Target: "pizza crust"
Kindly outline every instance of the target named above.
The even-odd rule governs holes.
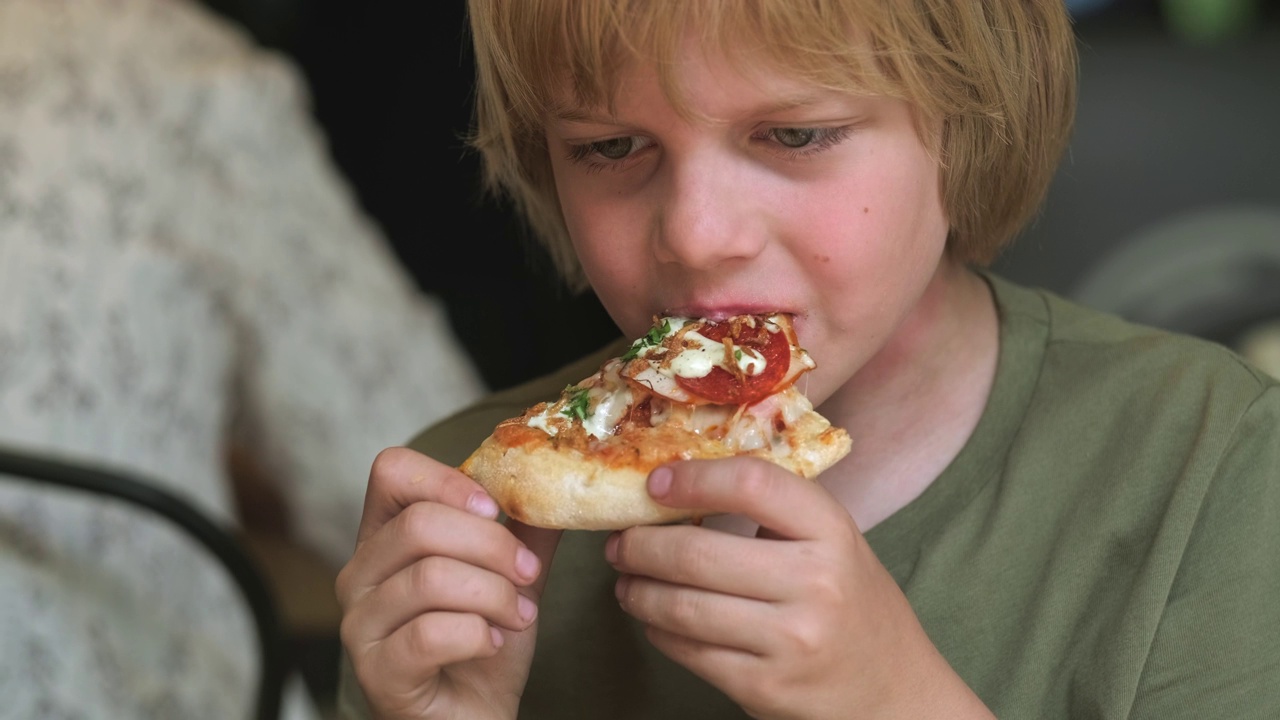
[[[674,522],[690,517],[687,512],[658,505],[645,492],[646,472],[631,467],[609,468],[591,462],[579,451],[562,452],[547,444],[507,447],[489,438],[461,468],[489,492],[508,516],[527,524],[546,528],[600,530],[619,529],[636,525]]]
[[[675,461],[743,456],[763,459],[810,480],[845,456],[852,446],[846,431],[831,426],[794,385],[796,378],[816,365],[798,343],[789,314],[737,316],[718,321],[683,318],[655,318],[652,331],[632,343],[624,355],[606,360],[595,374],[563,390],[558,400],[530,406],[521,416],[504,420],[459,468],[485,488],[510,518],[544,528],[606,530],[694,519],[698,512],[661,506],[646,491],[647,476],[655,468]],[[766,385],[746,392],[752,376],[743,361],[759,371]],[[741,392],[725,392],[725,383],[739,383]],[[787,348],[778,353],[778,338],[785,338]],[[700,382],[718,372],[715,383]],[[768,376],[761,367],[776,369]]]
[[[762,458],[805,478],[813,478],[845,456],[852,446],[848,435],[811,409],[792,421],[785,431],[786,445],[776,450],[768,448],[740,452],[695,433],[664,426],[642,429],[602,442],[597,448],[574,448],[541,431],[528,427],[526,416],[506,420],[459,468],[483,486],[494,498],[507,515],[526,524],[555,529],[613,530],[639,525],[670,523],[692,519],[699,513],[662,506],[651,499],[645,487],[649,471],[668,462],[690,459],[712,459],[738,455]]]

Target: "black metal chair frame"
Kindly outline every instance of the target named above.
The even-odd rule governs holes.
[[[253,615],[261,657],[261,667],[253,717],[259,720],[275,720],[279,717],[286,662],[284,636],[276,602],[263,576],[237,539],[188,502],[135,475],[0,447],[0,474],[19,480],[85,491],[133,504],[163,517],[193,538],[221,563],[235,582]]]

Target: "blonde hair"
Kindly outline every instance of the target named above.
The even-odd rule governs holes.
[[[557,202],[543,126],[566,80],[583,106],[608,106],[619,74],[636,60],[655,63],[663,89],[681,108],[675,61],[692,28],[705,48],[729,57],[761,62],[826,88],[904,98],[913,106],[923,137],[939,159],[942,203],[950,223],[948,251],[963,263],[988,265],[1038,210],[1068,140],[1075,108],[1076,54],[1072,28],[1062,0],[468,0],[477,71],[476,121],[471,144],[482,154],[487,186],[511,199],[549,252],[559,272],[573,288],[586,286]]]

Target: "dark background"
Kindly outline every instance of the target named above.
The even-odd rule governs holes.
[[[332,155],[421,288],[444,299],[456,332],[491,386],[498,389],[547,371],[602,344],[617,332],[592,296],[571,297],[553,279],[545,260],[504,206],[481,195],[477,158],[466,152],[461,139],[469,124],[472,65],[462,0],[422,3],[399,0],[207,0],[212,7],[243,24],[263,43],[295,58],[312,87],[315,115],[330,139]],[[1167,6],[1157,2],[1078,0],[1077,28],[1081,41],[1081,97],[1076,136],[1041,217],[996,267],[1016,280],[1068,293],[1113,248],[1152,223],[1190,210],[1232,204],[1280,208],[1280,39],[1275,2],[1259,3],[1250,23],[1211,39],[1206,24],[1174,25]]]
[[[208,0],[208,4],[243,23],[265,44],[290,54],[310,81],[315,114],[329,138],[333,157],[421,287],[445,300],[456,333],[473,356],[487,383],[497,389],[548,371],[603,344],[617,332],[593,296],[571,297],[552,277],[548,261],[505,207],[482,193],[478,158],[466,151],[462,138],[469,126],[473,69],[462,0],[419,2],[405,0]]]

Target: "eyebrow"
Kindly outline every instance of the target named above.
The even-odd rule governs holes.
[[[824,92],[805,91],[797,93],[772,101],[748,108],[741,115],[745,117],[753,117],[781,112],[818,104],[826,100]],[[557,102],[551,109],[550,116],[553,120],[562,122],[605,123],[617,123],[620,119],[604,110],[593,110],[579,105]]]
[[[554,120],[568,122],[602,122],[617,120],[612,115],[599,113],[580,106],[557,102],[551,109],[550,115]]]

